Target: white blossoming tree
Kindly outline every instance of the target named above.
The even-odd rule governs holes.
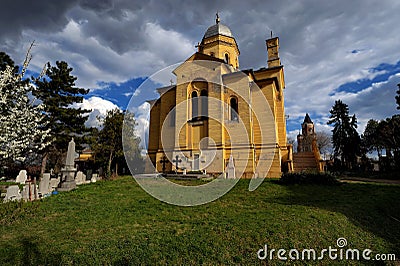
[[[5,69],[0,71],[0,161],[19,161],[23,162],[28,154],[43,149],[51,143],[45,140],[49,137],[50,129],[46,129],[46,123],[44,122],[43,105],[38,103],[35,97],[32,96],[32,92],[36,89],[27,80],[23,80],[27,67],[31,59],[30,51],[34,43],[32,43],[27,53],[22,70],[20,74],[16,74],[14,68],[7,65]]]

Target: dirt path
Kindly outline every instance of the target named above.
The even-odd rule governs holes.
[[[400,180],[381,179],[364,178],[356,177],[355,177],[347,177],[343,178],[338,179],[343,182],[348,181],[355,181],[366,182],[381,183],[385,184],[400,185]]]

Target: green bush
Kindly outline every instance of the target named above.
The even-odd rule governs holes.
[[[294,184],[306,184],[327,185],[335,185],[340,184],[340,183],[334,175],[330,173],[312,172],[297,172],[295,173],[284,173],[281,177],[279,181],[279,183],[287,185]]]

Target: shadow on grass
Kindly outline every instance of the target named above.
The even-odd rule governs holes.
[[[342,185],[336,186],[302,185],[284,185],[291,192],[285,196],[278,196],[271,199],[277,203],[287,205],[299,205],[324,209],[333,212],[343,213],[353,224],[389,242],[394,253],[396,253],[396,258],[400,258],[400,186],[394,185],[362,184],[348,183],[343,183]]]
[[[61,265],[61,254],[55,254],[43,252],[39,251],[37,240],[29,237],[24,237],[15,245],[17,246],[8,245],[5,248],[7,255],[7,262],[10,265]]]

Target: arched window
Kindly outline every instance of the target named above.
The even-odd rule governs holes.
[[[208,94],[207,90],[202,90],[200,94],[201,98],[201,107],[200,116],[202,116],[202,118],[208,117]]]
[[[230,120],[234,121],[238,121],[238,101],[236,97],[231,97],[230,102]]]
[[[226,64],[230,64],[229,55],[228,53],[225,53],[225,62]]]
[[[198,116],[198,96],[196,91],[193,91],[191,95],[192,101],[192,119],[196,119]]]

